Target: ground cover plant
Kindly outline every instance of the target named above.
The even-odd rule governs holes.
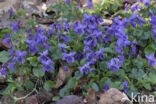
[[[55,96],[52,100],[56,101],[65,96],[76,93],[73,90],[78,87],[81,96],[86,97],[88,89],[92,88],[97,92],[101,90],[105,91],[111,88],[116,88],[126,93],[130,98],[132,92],[136,94],[140,92],[141,93],[156,95],[156,71],[154,66],[156,62],[155,56],[156,52],[156,12],[155,1],[145,0],[139,0],[132,8],[120,3],[123,2],[119,0],[115,3],[110,1],[106,1],[101,4],[93,5],[89,0],[87,4],[87,9],[81,8],[78,1],[66,0],[66,1],[55,5],[49,8],[49,10],[56,9],[56,14],[55,18],[64,20],[64,22],[56,22],[50,25],[47,29],[43,29],[39,26],[35,27],[36,23],[29,20],[28,24],[24,28],[20,28],[17,21],[11,23],[11,28],[0,31],[1,36],[0,37],[3,38],[3,42],[10,46],[10,50],[4,50],[0,52],[0,61],[2,64],[0,71],[2,75],[6,76],[7,87],[0,92],[3,95],[8,95],[12,97],[15,102],[21,99],[14,96],[14,91],[25,91],[34,93],[44,89],[45,91],[53,92],[56,87],[60,66],[66,72],[72,71],[70,77],[66,78],[64,84],[62,84],[57,87],[59,94]],[[108,17],[103,13],[110,12],[113,17],[113,23],[103,27],[104,18]],[[9,18],[15,19],[18,18],[20,13],[16,14],[12,11]],[[84,78],[87,80],[84,84],[80,85],[79,81]],[[24,81],[21,81],[21,76],[23,77]],[[116,5],[117,3],[121,5]]]

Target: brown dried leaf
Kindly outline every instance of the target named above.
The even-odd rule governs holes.
[[[24,97],[26,94],[25,92],[15,92],[14,95],[15,96],[18,98]],[[23,99],[24,100],[20,100],[15,103],[16,104],[25,104],[25,100]]]
[[[137,2],[137,0],[123,0],[123,2],[129,4],[133,4]]]
[[[24,11],[25,9],[27,12],[27,16],[32,16],[33,14],[38,15],[41,17],[42,17],[42,12],[40,11],[35,3],[31,1],[30,2],[28,1],[24,1],[23,4]]]
[[[48,9],[51,5],[54,5],[60,1],[58,0],[47,0],[46,4],[47,6]]]
[[[37,99],[35,95],[33,95],[25,99],[25,104],[39,104]]]
[[[10,20],[5,18],[7,17],[3,17],[1,18],[0,19],[0,30],[3,29],[10,28],[11,21],[12,22],[14,21]]]
[[[0,73],[0,84],[5,82],[6,80],[6,76],[5,76]]]
[[[59,73],[58,74],[56,83],[55,88],[59,88],[62,84],[63,86],[63,84],[65,81],[65,79],[71,77],[73,70],[72,72],[72,68],[69,68],[69,66],[67,71],[63,71],[65,70],[61,67],[59,69]]]
[[[56,104],[84,104],[83,101],[83,99],[79,97],[74,95],[69,95],[71,96],[67,96],[57,102]]]
[[[43,104],[52,100],[53,95],[51,93],[47,92],[43,91],[45,92],[41,92],[38,94],[36,96],[38,100],[39,104]]]
[[[99,25],[106,26],[104,25],[109,25],[109,26],[113,24],[113,21],[110,19],[103,19],[103,22]]]
[[[3,96],[0,100],[0,104],[7,104],[9,102],[13,102],[13,99],[9,96],[5,95],[7,96]]]
[[[88,95],[86,99],[87,103],[88,104],[96,104],[97,102],[96,96],[95,92],[93,88],[90,88],[88,92]]]
[[[20,0],[1,0],[0,3],[0,13],[1,15],[4,10],[5,12],[9,10],[7,9],[13,8],[13,9],[15,12],[19,9],[20,5]]]
[[[108,91],[101,95],[99,102],[101,104],[118,104],[125,103],[128,99],[128,97],[117,89],[113,88],[109,89]]]

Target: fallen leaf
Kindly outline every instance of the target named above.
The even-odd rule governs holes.
[[[93,88],[90,88],[88,92],[88,96],[86,98],[87,103],[85,104],[96,104],[97,102],[96,96],[95,92]]]
[[[27,15],[28,17],[34,15],[34,14],[39,16],[42,17],[43,15],[41,11],[40,11],[35,3],[31,1],[30,2],[26,1],[24,1],[23,3],[23,7],[25,11],[26,9]]]
[[[56,104],[84,104],[83,101],[83,99],[79,97],[74,95],[69,95],[71,96],[67,96],[57,102]]]
[[[129,101],[128,97],[117,89],[113,88],[110,89],[103,94],[101,96],[99,102],[101,104],[122,104],[120,103],[125,104],[127,103],[127,100],[129,103],[128,99]]]
[[[138,1],[136,0],[123,0],[123,3],[132,4],[136,3]]]
[[[53,96],[51,93],[44,91],[43,92],[39,92],[41,93],[36,94],[36,98],[38,99],[39,104],[43,104],[51,101]]]
[[[56,83],[55,88],[59,88],[62,84],[63,86],[63,84],[65,81],[65,79],[71,77],[73,71],[71,70],[73,69],[68,67],[68,70],[66,72],[61,66],[59,69],[59,73],[58,74]]]
[[[18,7],[17,4],[19,4],[20,0],[2,0],[0,3],[0,11],[3,11],[4,9],[5,12],[9,10],[7,9],[13,8],[15,10],[19,9],[16,7]],[[16,8],[13,7],[13,5],[17,5],[15,6]]]
[[[7,104],[9,102],[13,102],[13,99],[9,96],[5,95],[7,96],[2,96],[2,98],[0,100],[0,104]]]
[[[113,21],[110,19],[103,19],[103,22],[99,25],[106,26],[104,25],[109,25],[109,26],[113,24]]]
[[[25,92],[18,92],[18,91],[14,93],[14,97],[15,96],[18,98],[24,97],[26,94]],[[20,100],[15,103],[16,104],[24,104],[25,102],[24,98],[23,100]]]
[[[25,99],[25,104],[39,104],[36,96],[34,95],[31,96]]]
[[[0,84],[5,82],[6,80],[6,76],[5,76],[0,73]]]

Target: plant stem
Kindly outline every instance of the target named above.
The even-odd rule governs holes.
[[[18,98],[14,96],[13,97],[14,101],[16,102],[20,100],[22,100],[26,98],[32,94],[33,92],[37,92],[36,88],[34,88],[31,92],[26,95],[26,96]]]

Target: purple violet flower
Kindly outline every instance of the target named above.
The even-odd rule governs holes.
[[[50,69],[53,70],[54,69],[52,65],[51,66],[52,63],[51,58],[50,60],[49,58],[45,61],[46,60],[42,61],[43,66],[44,65],[43,69],[44,73],[45,71],[49,71]]]
[[[70,4],[70,0],[66,0],[65,2],[66,4]]]
[[[59,41],[63,41],[65,43],[70,40],[69,37],[68,38],[65,34],[61,33],[56,34],[58,35],[58,37]]]
[[[12,17],[15,13],[11,7],[9,10],[8,8],[8,13],[10,13],[10,17]]]
[[[136,54],[136,40],[133,40],[131,47],[133,47],[131,49],[133,58]]]
[[[9,68],[13,70],[14,70],[15,66],[15,64],[13,63],[9,63],[7,67],[9,70]]]
[[[146,55],[146,57],[148,60],[148,64],[149,66],[153,66],[153,64],[156,64],[156,60],[154,54],[150,54],[152,55]]]
[[[80,35],[80,34],[84,34],[85,32],[85,30],[86,26],[81,24],[80,22],[76,22],[72,27],[76,33]]]
[[[46,51],[43,51],[43,53],[38,53],[42,56],[38,57],[38,61],[41,61],[41,63],[45,63],[43,62],[46,61],[48,57],[47,58],[48,52],[48,50],[44,50]]]
[[[89,9],[93,8],[93,5],[92,0],[87,0],[87,6]]]
[[[109,83],[107,83],[103,85],[105,86],[101,89],[104,91],[104,92],[108,90],[109,90],[110,87]]]
[[[6,33],[5,35],[5,39],[3,39],[3,43],[11,44],[10,35],[12,34]]]
[[[104,48],[99,49],[101,50],[95,52],[96,58],[99,60],[103,60],[104,58],[104,53],[103,55]]]
[[[147,6],[151,5],[150,2],[152,0],[137,0],[138,2],[142,2],[144,6],[145,4],[146,8]]]
[[[74,55],[75,57],[76,52],[70,52],[69,54],[65,53],[63,53],[62,61],[63,59],[65,61],[66,59],[67,63],[71,63],[75,62]]]
[[[17,50],[15,51],[17,58],[16,56],[16,61],[20,63],[21,65],[23,61],[24,64],[25,61],[24,56],[25,56],[27,52],[25,51],[21,52]]]
[[[77,68],[81,70],[80,71],[83,75],[83,73],[88,74],[89,71],[92,71],[92,68],[90,68],[90,63],[87,63],[81,67],[79,67]]]
[[[16,23],[11,23],[12,30],[15,34],[19,29],[18,26],[18,22],[14,22]]]
[[[2,67],[0,71],[1,74],[5,76],[6,74],[5,62],[4,64],[3,62]]]
[[[58,50],[62,52],[66,52],[65,46],[67,46],[65,44],[61,44],[59,43],[58,45],[59,49]]]
[[[122,84],[124,87],[124,92],[127,93],[128,83],[127,81],[123,82]]]
[[[112,72],[115,72],[115,70],[120,68],[120,60],[117,58],[112,58],[110,62],[107,62],[107,64],[110,70],[112,70]]]
[[[68,67],[66,66],[64,66],[64,71],[68,71]]]

